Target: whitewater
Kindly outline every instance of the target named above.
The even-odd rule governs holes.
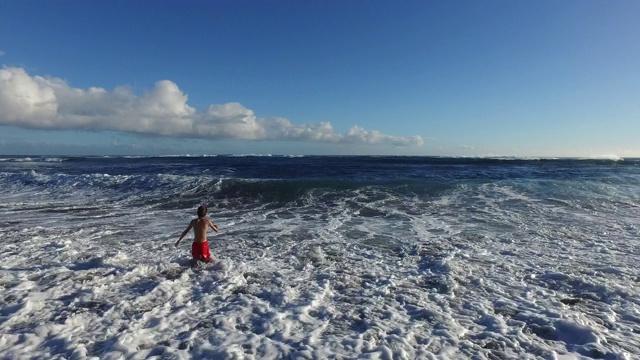
[[[549,359],[640,359],[640,159],[509,159],[402,157],[221,156],[201,157],[102,157],[0,156],[0,358],[75,359]],[[208,236],[214,263],[190,267],[190,235],[176,248],[174,244],[201,204],[209,205],[209,217],[221,230]]]

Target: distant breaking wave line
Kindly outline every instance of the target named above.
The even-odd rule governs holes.
[[[367,130],[357,125],[352,127],[345,133],[338,133],[328,121],[315,124],[296,124],[283,117],[257,117],[253,111],[236,102],[213,105],[198,111],[187,104],[188,98],[173,81],[165,80],[156,82],[154,88],[140,96],[135,95],[129,87],[118,87],[111,91],[96,87],[82,89],[70,87],[63,79],[30,75],[21,67],[6,67],[0,70],[0,124],[26,128],[60,130],[73,129],[92,131],[113,131],[146,135],[183,138],[254,140],[273,140],[368,145],[416,146],[424,144],[420,136],[393,136],[374,130]]]

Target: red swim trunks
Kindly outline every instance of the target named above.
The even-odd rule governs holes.
[[[211,257],[210,250],[208,244],[209,243],[205,241],[203,242],[193,242],[192,245],[192,255],[194,260],[205,261],[211,261]]]

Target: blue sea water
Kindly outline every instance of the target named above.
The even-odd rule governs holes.
[[[0,158],[0,357],[146,358],[151,355],[166,358],[397,358],[402,359],[587,358],[632,359],[640,355],[640,160],[306,156],[111,157],[4,157]],[[176,249],[173,245],[201,204],[209,205],[209,218],[219,226],[221,233],[208,235],[216,263],[189,268],[189,240]]]

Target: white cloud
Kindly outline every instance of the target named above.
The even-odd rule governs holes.
[[[181,91],[175,83],[167,80],[158,81],[152,90],[140,96],[135,95],[128,87],[119,87],[110,92],[102,88],[93,87],[86,90],[70,87],[64,80],[30,75],[22,68],[6,67],[0,70],[0,124],[17,126],[23,128],[105,130],[162,136],[213,139],[268,140],[282,140],[358,144],[384,144],[398,146],[423,145],[421,136],[400,137],[384,134],[378,131],[369,131],[355,125],[345,134],[337,133],[330,123],[324,122],[317,124],[295,124],[284,118],[257,118],[253,111],[235,102],[209,106],[205,111],[197,111],[187,104],[188,96]]]
[[[398,137],[384,134],[378,131],[368,131],[358,126],[354,126],[348,131],[346,139],[347,139],[349,143],[361,143],[368,144],[389,143],[396,146],[420,145],[424,144],[422,138],[418,136],[404,137]]]

